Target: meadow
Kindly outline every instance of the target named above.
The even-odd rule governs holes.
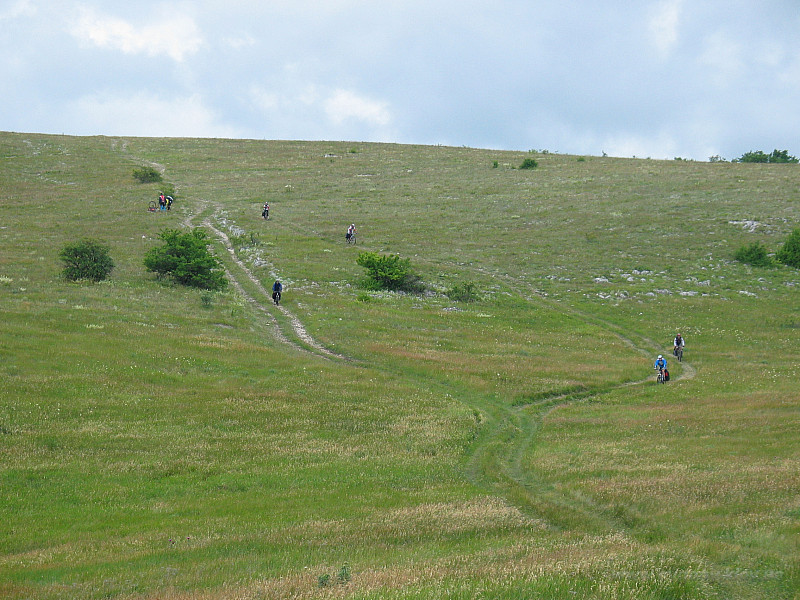
[[[800,171],[797,166],[632,159],[374,143],[84,137],[0,133],[0,598],[229,599],[615,598],[624,599],[798,598],[800,587],[800,334],[800,271],[786,267],[754,268],[732,260],[737,248],[758,240],[774,252],[800,221]],[[228,273],[228,290],[213,293],[179,286],[145,271],[142,261],[164,228],[204,227]],[[408,257],[428,288],[422,295],[367,291],[355,257],[365,250]],[[64,245],[86,236],[106,242],[117,266],[107,281],[72,283],[62,277],[58,254]],[[156,167],[177,192],[171,212],[149,211],[160,184],[138,184],[131,172],[142,165]],[[659,352],[670,358],[671,383],[656,386],[651,365]],[[480,293],[476,303],[450,300],[447,290],[469,281]],[[683,365],[671,360],[671,339],[680,330],[688,343]],[[273,306],[267,293],[276,277],[285,284],[281,307]],[[350,222],[358,226],[358,245],[346,245],[343,237]],[[539,163],[532,171],[517,168],[529,156]],[[260,218],[264,201],[271,202],[271,220]]]

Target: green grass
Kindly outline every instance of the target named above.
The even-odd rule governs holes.
[[[794,598],[800,586],[800,458],[797,380],[800,361],[800,272],[791,268],[756,269],[732,260],[736,249],[756,241],[775,249],[800,220],[800,173],[795,166],[612,159],[538,154],[536,170],[513,169],[530,153],[365,143],[86,138],[2,133],[0,145],[0,596],[12,598],[520,598]],[[218,240],[213,248],[238,283],[214,295],[158,281],[141,262],[165,227],[203,226],[205,220],[231,238],[238,263]],[[424,295],[366,292],[356,257],[365,250],[408,257],[430,289]],[[116,268],[105,283],[69,283],[60,276],[61,247],[86,236],[108,243]],[[138,184],[133,168],[159,164],[178,199],[169,214],[146,211],[160,184]],[[652,359],[668,352],[676,330],[687,339],[686,366],[670,361],[674,381],[663,387],[652,383]],[[465,280],[476,283],[478,302],[454,303],[445,293]],[[282,312],[264,294],[276,277],[285,283]],[[350,222],[358,224],[358,246],[343,243]],[[265,200],[271,204],[270,222],[259,216]],[[336,579],[347,564],[349,581]]]

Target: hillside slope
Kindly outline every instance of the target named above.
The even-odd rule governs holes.
[[[528,153],[390,144],[72,137],[1,133],[0,142],[0,596],[15,598],[477,598],[608,598],[792,598],[800,586],[797,543],[800,513],[797,370],[800,363],[800,272],[788,268],[754,269],[730,260],[737,247],[757,240],[774,250],[800,221],[800,170],[794,165],[711,164],[536,154],[537,169],[516,169]],[[165,227],[204,227],[232,283],[224,294],[190,290],[152,277],[141,262]],[[366,250],[409,257],[429,288],[422,296],[364,291],[356,256]],[[64,244],[88,236],[107,242],[117,267],[106,283],[68,283],[61,278],[57,254]],[[155,166],[177,193],[171,212],[147,211],[160,187],[133,180],[134,167]],[[657,353],[668,354],[676,330],[687,338],[686,364],[670,363],[674,382],[654,385],[651,365]],[[471,281],[482,296],[475,304],[449,300],[448,289]],[[267,293],[276,277],[285,284],[283,304],[274,306]],[[357,223],[358,245],[344,244],[345,228]],[[265,200],[272,204],[269,222],[259,215]]]

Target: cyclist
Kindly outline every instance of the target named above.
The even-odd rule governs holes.
[[[659,373],[663,379],[664,372],[667,368],[667,361],[662,355],[658,355],[658,356],[654,364],[654,369],[659,371]]]
[[[272,297],[276,305],[278,305],[280,301],[282,292],[282,285],[280,281],[276,280],[273,285],[273,290]]]
[[[265,202],[262,212],[262,217],[266,220],[270,219],[269,218],[269,211],[270,207],[268,202]]]
[[[673,354],[677,357],[679,354],[679,349],[682,354],[682,351],[685,346],[685,341],[682,337],[680,333],[677,333],[674,339],[673,344],[674,345]]]
[[[353,242],[355,242],[356,230],[355,224],[352,224],[348,227],[346,235],[346,240],[348,243]]]

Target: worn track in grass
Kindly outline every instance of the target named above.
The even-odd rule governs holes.
[[[225,272],[232,285],[243,298],[258,311],[268,317],[276,340],[297,350],[311,353],[326,359],[351,360],[346,356],[332,351],[321,344],[310,335],[297,316],[285,307],[274,303],[269,292],[247,266],[239,259],[227,234],[213,224],[210,216],[205,216],[202,220],[202,226],[212,232],[226,249],[233,264],[225,265]],[[183,222],[184,226],[191,228],[196,217],[190,214]],[[207,212],[207,205],[204,205],[201,215]],[[250,288],[254,293],[249,293],[245,287]]]
[[[587,497],[561,492],[539,479],[524,465],[525,457],[535,445],[544,420],[553,411],[573,403],[595,401],[604,394],[632,386],[655,385],[653,376],[649,375],[642,380],[611,385],[568,394],[556,393],[526,404],[513,406],[495,401],[480,402],[472,405],[486,417],[487,424],[466,464],[466,473],[474,483],[491,488],[493,492],[501,494],[514,504],[543,518],[554,528],[568,528],[577,523],[596,532],[625,530],[631,521],[630,517],[610,513]],[[247,301],[271,320],[277,340],[298,349],[311,352],[327,359],[349,359],[326,348],[309,335],[299,318],[284,307],[273,303],[270,294],[247,266],[238,258],[228,236],[213,224],[208,215],[201,222],[224,245],[236,269],[225,268],[231,283]],[[659,344],[644,336],[627,332],[612,322],[537,294],[510,276],[478,270],[502,281],[513,292],[530,301],[547,304],[552,309],[567,313],[604,329],[641,354],[648,357],[659,351]],[[681,371],[672,381],[694,378],[696,371],[689,363],[683,361]],[[273,311],[277,311],[290,326],[299,343],[290,339]],[[251,296],[245,289],[245,284],[257,293]]]
[[[478,408],[487,412],[491,423],[468,459],[466,471],[473,482],[488,485],[521,508],[531,510],[554,528],[569,528],[577,524],[591,531],[601,532],[626,530],[637,520],[630,515],[621,514],[618,507],[613,514],[606,508],[599,506],[586,496],[561,491],[539,478],[524,465],[525,457],[532,451],[547,415],[558,409],[579,402],[597,401],[602,395],[634,386],[656,385],[654,376],[649,374],[641,380],[610,385],[569,394],[555,393],[525,404],[511,406],[498,401]],[[581,310],[536,294],[508,275],[488,273],[481,269],[476,269],[479,273],[499,279],[513,292],[531,301],[546,304],[551,308],[571,315],[602,328],[642,355],[648,357],[663,351],[660,345],[645,336],[626,331],[616,324]],[[672,381],[688,380],[696,376],[696,370],[687,362],[682,362],[680,372]]]

